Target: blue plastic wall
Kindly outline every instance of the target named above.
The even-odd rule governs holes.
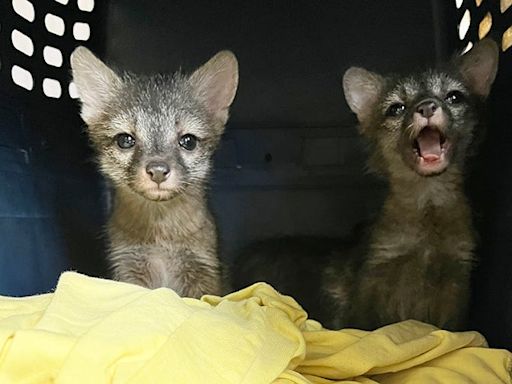
[[[28,117],[30,110],[14,97],[0,96],[0,103],[0,207],[0,294],[17,296],[45,292],[52,289],[61,271],[69,269],[81,269],[97,275],[103,268],[100,253],[100,235],[105,212],[101,197],[101,180],[94,171],[94,165],[85,158],[79,161],[60,153],[43,134],[45,130],[33,125],[33,119]],[[61,129],[75,132],[74,136],[80,138],[82,127],[75,117],[74,122],[62,123]],[[78,146],[70,150],[78,154],[83,153]],[[63,122],[62,118],[56,118],[55,122]],[[75,140],[68,145],[77,145]]]

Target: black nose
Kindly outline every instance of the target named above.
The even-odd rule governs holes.
[[[420,113],[423,117],[428,118],[432,116],[438,108],[438,106],[435,101],[431,100],[425,100],[421,102],[420,102],[416,109],[416,112]]]
[[[167,179],[170,173],[170,168],[168,164],[164,162],[159,161],[155,161],[147,164],[146,171],[150,176],[153,181],[159,184]]]

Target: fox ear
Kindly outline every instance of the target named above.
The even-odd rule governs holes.
[[[384,85],[384,78],[377,74],[358,67],[350,67],[345,73],[343,77],[343,88],[346,100],[350,108],[357,116],[359,121],[361,122],[368,118],[375,106]]]
[[[229,51],[221,51],[211,58],[209,61],[199,68],[191,75],[189,80],[196,96],[206,107],[210,113],[224,124],[226,123],[229,115],[229,108],[233,101],[235,96],[238,84],[238,63],[234,54]]]
[[[121,80],[119,76],[85,47],[77,47],[71,55],[71,64],[73,80],[76,85],[79,98],[82,104],[81,111],[81,115],[84,121],[88,124],[93,123],[104,111],[108,103],[113,97],[117,88],[121,85]]]
[[[491,89],[491,87],[495,79],[498,67],[499,55],[499,50],[497,45],[490,37],[475,44],[471,50],[458,59],[458,69],[464,79],[466,84],[474,94],[483,97],[487,97]]]

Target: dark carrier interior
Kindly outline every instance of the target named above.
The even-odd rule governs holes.
[[[500,66],[488,103],[488,126],[465,181],[479,240],[473,278],[470,328],[482,332],[492,346],[512,348],[512,163],[508,153],[511,142],[512,69],[512,6],[505,0],[411,1],[234,1],[104,1],[48,0],[33,2],[13,0],[0,3],[0,155],[0,294],[19,296],[51,291],[62,271],[71,269],[94,276],[108,277],[104,256],[105,242],[103,231],[110,206],[106,183],[98,173],[71,82],[69,56],[76,46],[84,45],[115,67],[139,73],[175,72],[179,67],[188,73],[224,48],[235,52],[240,66],[240,84],[217,156],[208,196],[219,230],[221,260],[231,263],[240,249],[254,241],[284,235],[302,235],[338,238],[347,237],[357,225],[373,218],[381,206],[387,185],[379,178],[366,172],[366,148],[356,129],[357,121],[344,100],[341,84],[342,73],[353,64],[383,73],[409,71],[448,60],[449,56],[488,35],[500,45]],[[47,24],[63,27],[51,33]],[[61,52],[48,52],[50,46]]]

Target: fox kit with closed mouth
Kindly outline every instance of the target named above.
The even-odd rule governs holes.
[[[385,176],[389,183],[389,191],[380,215],[371,233],[367,255],[359,273],[351,302],[351,323],[361,327],[371,328],[397,321],[411,318],[431,323],[444,328],[457,329],[463,325],[470,292],[470,275],[474,258],[474,239],[470,209],[463,188],[465,164],[472,147],[475,135],[479,133],[482,102],[488,95],[497,71],[498,51],[496,44],[489,39],[476,44],[473,49],[444,69],[427,71],[416,75],[401,77],[384,77],[360,68],[351,68],[344,75],[343,86],[347,102],[360,121],[360,132],[369,140],[371,147],[370,166]],[[337,288],[335,273],[331,270],[331,289]]]
[[[115,279],[151,288],[170,287],[183,296],[198,297],[205,293],[221,294],[220,262],[217,255],[217,237],[215,224],[207,207],[205,190],[212,166],[212,156],[218,144],[228,118],[228,111],[236,92],[238,77],[238,65],[234,55],[227,51],[220,52],[189,76],[179,72],[172,75],[141,76],[128,73],[116,73],[84,47],[78,47],[71,57],[72,72],[82,105],[81,116],[88,126],[88,133],[97,154],[100,169],[113,186],[114,197],[113,208],[107,230],[110,247],[108,255]]]

